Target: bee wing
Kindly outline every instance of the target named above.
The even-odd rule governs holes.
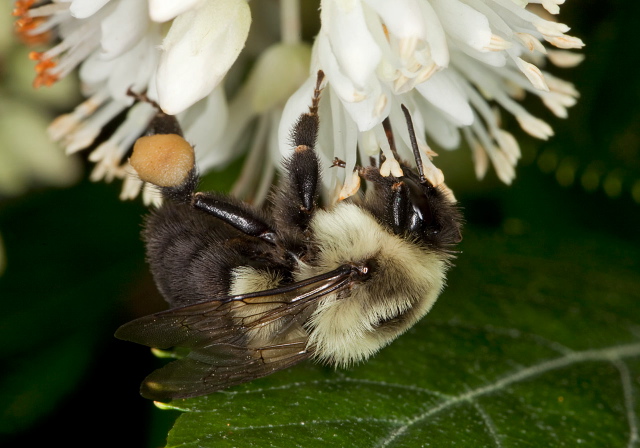
[[[271,345],[253,349],[245,346],[230,344],[212,344],[193,349],[187,357],[172,362],[150,374],[144,381],[141,387],[141,394],[146,398],[161,401],[205,395],[235,385],[241,384],[291,366],[309,357],[310,353],[306,349],[306,339],[285,344]]]
[[[137,319],[120,327],[115,334],[118,338],[157,348],[185,347],[191,351],[185,358],[175,361],[149,375],[143,384],[141,392],[145,397],[155,399],[185,398],[205,394],[267,375],[290,366],[310,356],[306,348],[306,340],[267,344],[261,347],[247,347],[248,333],[277,322],[277,328],[285,329],[309,306],[328,294],[341,290],[351,283],[353,266],[341,266],[333,271],[274,289],[253,293],[225,297],[165,311]],[[276,331],[270,336],[275,340],[281,334]],[[239,312],[238,307],[245,307]]]

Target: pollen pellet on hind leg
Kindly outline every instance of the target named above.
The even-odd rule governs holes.
[[[176,134],[159,134],[139,138],[134,145],[133,153],[130,159],[130,163],[142,180],[161,187],[171,187],[179,185],[185,180],[194,166],[195,157],[193,148],[184,138]]]

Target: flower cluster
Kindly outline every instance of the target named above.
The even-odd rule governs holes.
[[[426,140],[444,149],[458,148],[464,138],[472,152],[477,176],[482,179],[491,163],[502,182],[511,183],[520,153],[516,139],[500,127],[500,109],[514,115],[524,132],[544,140],[554,134],[549,124],[530,114],[518,101],[528,92],[539,97],[556,116],[563,118],[579,96],[573,85],[541,70],[547,59],[562,68],[578,64],[582,56],[566,51],[584,46],[581,40],[566,34],[570,28],[553,20],[563,0],[321,0],[321,28],[311,47],[300,41],[299,0],[280,0],[279,33],[270,31],[273,15],[264,10],[254,16],[267,18],[251,27],[251,10],[246,0],[56,0],[40,4],[32,0],[16,1],[19,33],[32,40],[55,29],[60,43],[45,52],[31,54],[37,62],[35,85],[49,85],[78,67],[86,101],[51,125],[49,133],[71,153],[90,146],[106,124],[127,110],[123,123],[88,156],[96,163],[93,179],[127,176],[126,155],[134,140],[143,133],[155,110],[149,103],[134,103],[128,89],[154,99],[166,113],[177,115],[187,138],[195,147],[200,171],[223,165],[249,147],[249,154],[235,193],[262,201],[282,156],[290,152],[289,131],[300,113],[306,110],[317,71],[324,70],[327,82],[320,107],[322,125],[317,148],[326,164],[337,157],[345,161],[346,171],[333,170],[324,180],[326,189],[345,197],[356,191],[360,180],[351,172],[356,164],[382,152],[385,156],[382,172],[397,175],[402,171],[385,138],[383,122],[387,117],[397,134],[398,155],[411,160],[409,136],[400,107],[403,103],[413,116],[425,173],[433,184],[443,183],[443,173],[431,162],[435,153]],[[126,179],[123,197],[135,196],[142,185],[131,175]],[[228,75],[229,70],[241,72],[252,63],[246,82],[239,84],[240,76]],[[255,1],[251,8],[270,8]]]

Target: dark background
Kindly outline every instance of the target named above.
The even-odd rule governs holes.
[[[139,236],[141,218],[146,211],[139,201],[119,202],[120,184],[89,183],[86,179],[67,189],[33,187],[28,194],[15,198],[0,198],[0,231],[4,240],[8,264],[0,282],[0,443],[4,446],[34,446],[45,441],[80,447],[88,444],[121,445],[126,434],[127,446],[161,446],[176,412],[160,411],[137,394],[138,384],[158,363],[145,348],[113,339],[115,328],[134,317],[161,309],[163,304],[148,273]],[[516,180],[510,188],[499,183],[492,172],[480,183],[474,177],[468,149],[442,154],[437,161],[465,210],[468,233],[480,228],[515,236],[540,229],[594,239],[615,237],[640,250],[640,79],[638,75],[640,46],[635,25],[640,12],[637,1],[567,1],[559,19],[573,27],[571,33],[585,40],[585,61],[575,69],[550,71],[575,83],[582,96],[566,121],[555,118],[534,98],[526,99],[527,108],[553,125],[556,135],[547,142],[533,141],[509,121],[507,125],[522,144],[523,156]],[[228,188],[240,164],[236,163],[228,170],[208,177],[220,189]],[[50,110],[52,116],[64,111]]]

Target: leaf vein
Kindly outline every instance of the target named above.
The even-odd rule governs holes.
[[[561,357],[549,360],[527,367],[503,377],[490,384],[477,388],[454,397],[425,412],[414,417],[406,424],[392,431],[378,446],[382,448],[388,446],[395,440],[403,435],[408,428],[436,414],[460,403],[473,401],[475,398],[502,390],[515,383],[540,375],[549,371],[566,367],[580,362],[599,361],[615,362],[627,357],[640,356],[640,342],[598,349],[572,352]]]
[[[451,399],[451,396],[440,392],[423,388],[418,386],[363,379],[343,377],[344,378],[294,382],[279,386],[239,391],[220,391],[218,392],[230,396],[244,394],[251,394],[269,392],[280,390],[286,390],[298,387],[328,383],[333,384],[341,382],[356,383],[403,389],[415,392],[428,394],[447,399]],[[179,410],[179,408],[174,408]]]
[[[633,385],[631,378],[631,375],[627,366],[624,362],[618,359],[613,362],[614,365],[618,370],[620,374],[628,423],[629,425],[629,435],[628,448],[636,447],[639,441],[638,424],[638,417],[635,412],[635,403]]]
[[[478,412],[482,418],[485,425],[490,435],[494,441],[496,448],[502,448],[500,437],[493,421],[489,414],[485,410],[476,400],[472,400],[473,405]]]
[[[329,424],[358,423],[367,422],[382,423],[394,426],[399,426],[405,424],[406,421],[368,417],[361,417],[363,418],[325,420],[323,419],[300,422],[293,422],[278,424],[261,425],[257,426],[252,425],[245,427],[230,427],[229,429],[242,431],[244,430],[269,429],[287,427],[298,427],[310,425]]]

